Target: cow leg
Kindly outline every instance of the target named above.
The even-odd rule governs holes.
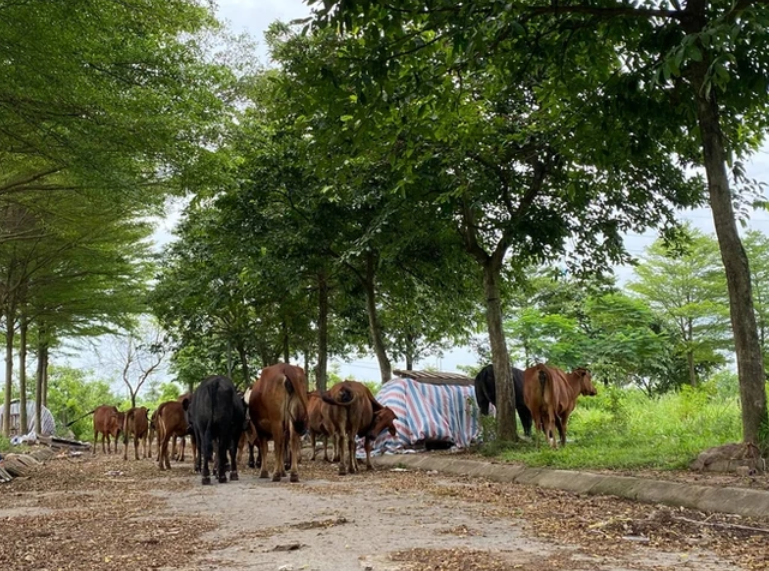
[[[264,437],[260,437],[259,442],[259,451],[258,466],[260,469],[260,478],[268,478],[269,476],[266,464],[266,459],[268,451],[268,440],[266,436]]]
[[[94,435],[92,451],[92,455],[95,455],[98,441],[98,432],[95,428],[94,431]]]
[[[180,442],[180,446],[181,450],[180,455],[178,461],[180,462],[184,462],[185,458],[186,444],[186,436],[182,436]]]
[[[273,424],[272,429],[274,444],[274,450],[275,464],[272,479],[275,482],[279,482],[284,474],[285,475],[284,459],[285,443],[284,444],[285,436],[284,429],[281,422],[281,424]]]
[[[137,433],[134,433],[134,442],[135,460],[139,460],[139,451],[138,453],[139,447],[139,437]],[[124,447],[127,447],[127,443],[124,443]]]
[[[566,435],[567,425],[569,417],[569,413],[564,413],[560,419],[556,417],[556,425],[559,432],[561,444],[562,448],[566,443]]]
[[[249,442],[248,443],[248,448],[249,454],[248,463],[248,467],[252,469],[256,467],[256,464],[254,456],[254,449],[255,447],[253,443]]]
[[[292,423],[290,427],[291,464],[290,469],[290,475],[289,482],[299,482],[298,469],[299,460],[301,455],[301,435],[295,429]]]
[[[230,471],[230,481],[239,481],[238,466],[237,462],[238,460],[238,443],[237,439],[232,439],[231,437],[229,448],[231,470]]]
[[[324,459],[325,463],[330,461],[328,454],[328,441],[329,437],[327,435],[323,435],[325,436],[322,436],[323,444],[324,455]]]
[[[347,474],[347,466],[345,462],[345,452],[347,448],[347,440],[348,436],[346,431],[340,431],[337,437],[336,441],[338,444],[337,450],[339,457],[338,475],[343,475]]]
[[[316,434],[314,430],[310,429],[309,431],[309,435],[311,446],[312,454],[310,460],[315,462],[316,458]]]
[[[213,442],[210,427],[207,426],[204,431],[200,431],[196,430],[196,434],[200,434],[200,454],[202,461],[202,485],[210,485],[211,481],[209,463],[212,459],[213,449]]]
[[[217,439],[217,477],[219,483],[227,483],[227,466],[226,466],[229,449],[229,442],[223,436]],[[233,469],[237,475],[237,467],[235,466],[231,468]]]
[[[357,445],[356,433],[353,430],[348,437],[349,470],[351,474],[358,472],[357,455],[356,451]]]
[[[340,462],[341,457],[340,450],[342,443],[342,433],[335,433],[333,437],[334,441],[333,440],[334,448],[334,454],[331,462]]]
[[[365,437],[364,444],[366,455],[366,462],[367,470],[374,470],[370,460],[371,448],[371,440],[367,437]]]

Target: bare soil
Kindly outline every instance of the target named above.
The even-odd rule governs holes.
[[[257,472],[244,468],[240,481],[202,487],[189,462],[175,465],[170,472],[162,472],[149,460],[135,461],[103,455],[55,459],[34,474],[0,486],[0,567],[3,571],[32,570],[264,570],[279,571],[490,570],[701,570],[769,569],[769,521],[640,504],[614,498],[587,496],[514,484],[503,484],[468,478],[448,478],[436,473],[379,470],[340,478],[331,464],[303,460],[298,484],[257,479]]]

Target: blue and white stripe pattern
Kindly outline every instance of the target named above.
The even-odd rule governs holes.
[[[395,378],[383,386],[376,397],[377,401],[393,410],[398,418],[394,423],[397,433],[394,437],[387,432],[382,432],[372,446],[372,455],[391,453],[404,453],[412,446],[425,440],[451,441],[459,448],[468,447],[478,436],[480,431],[479,412],[473,386],[439,385],[418,382],[407,378]],[[363,440],[359,438],[357,452],[358,457],[364,457]]]

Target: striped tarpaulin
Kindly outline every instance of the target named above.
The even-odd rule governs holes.
[[[394,423],[398,433],[393,437],[386,431],[379,435],[372,447],[372,455],[388,453],[402,453],[418,442],[426,440],[451,441],[458,447],[464,448],[477,438],[480,431],[479,414],[473,387],[450,385],[436,385],[417,382],[411,379],[395,378],[383,386],[376,397],[377,401],[393,410],[398,418]],[[365,457],[363,446],[363,439],[358,439],[358,457]]]

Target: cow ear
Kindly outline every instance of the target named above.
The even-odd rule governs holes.
[[[182,400],[183,410],[187,411],[189,407],[190,401],[188,398],[186,398]]]

